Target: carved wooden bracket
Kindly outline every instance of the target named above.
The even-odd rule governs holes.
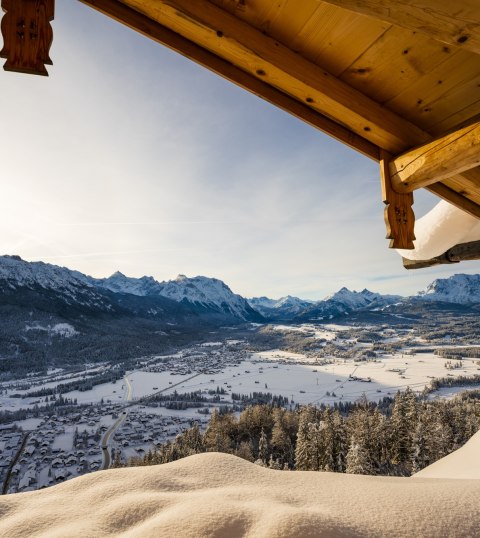
[[[386,238],[391,240],[389,246],[390,248],[409,249],[414,249],[413,239],[415,240],[414,230],[415,216],[412,207],[414,202],[413,197],[413,193],[399,193],[394,190],[392,186],[389,167],[389,163],[391,156],[386,152],[382,151],[381,156],[380,165],[382,185],[382,193],[383,201],[386,205],[384,212],[385,223],[387,228],[387,234]]]
[[[5,13],[1,22],[1,30],[5,44],[0,52],[0,57],[7,59],[3,69],[11,71],[49,76],[44,64],[53,65],[49,55],[49,51],[53,38],[53,31],[50,23],[54,18],[54,0],[1,0],[1,7]]]

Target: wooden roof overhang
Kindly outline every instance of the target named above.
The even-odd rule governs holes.
[[[387,232],[391,247],[412,249],[414,236],[413,191],[423,187],[479,219],[480,217],[480,0],[108,0],[79,0],[86,4],[187,57],[379,162]],[[54,0],[14,0],[18,2],[48,3]]]

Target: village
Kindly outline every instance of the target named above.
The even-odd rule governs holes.
[[[354,401],[364,395],[372,401],[394,396],[397,391],[409,387],[418,393],[432,390],[432,381],[438,380],[435,390],[445,398],[476,379],[478,386],[479,360],[472,344],[462,345],[461,340],[439,340],[433,345],[405,327],[308,326],[265,326],[260,334],[256,331],[235,339],[226,337],[185,347],[172,354],[139,358],[131,363],[123,378],[94,386],[88,390],[76,390],[51,396],[29,396],[29,392],[43,385],[38,377],[18,383],[3,383],[1,387],[0,410],[17,412],[20,420],[0,425],[0,481],[4,493],[31,491],[59,483],[65,480],[139,457],[176,436],[194,423],[204,428],[213,409],[237,412],[249,404],[273,403],[294,409],[299,405],[336,405]],[[48,375],[43,386],[51,390],[70,379],[78,379],[79,373],[57,372],[56,376]],[[113,364],[91,367],[102,375],[119,368]]]

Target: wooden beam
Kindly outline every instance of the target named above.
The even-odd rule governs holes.
[[[322,131],[368,157],[374,160],[379,161],[379,148],[367,139],[354,133],[346,127],[327,117],[285,93],[271,86],[262,80],[238,68],[231,63],[219,57],[135,10],[116,0],[79,0],[83,3],[112,18],[151,39],[192,60],[228,80],[233,82],[261,98],[314,127]]]
[[[446,179],[480,165],[480,121],[421,146],[413,149],[394,158],[389,165],[393,188],[398,192],[411,192],[417,189]]]
[[[382,195],[383,201],[386,205],[384,212],[384,217],[387,230],[387,234],[386,238],[391,240],[389,246],[390,248],[409,249],[414,249],[413,239],[415,240],[414,230],[415,218],[412,208],[413,202],[413,193],[396,193],[392,186],[389,168],[390,155],[382,150],[380,163],[382,186]]]
[[[394,154],[431,140],[429,136],[420,129],[300,55],[226,11],[206,0],[124,0],[124,3],[207,50],[240,68],[244,71],[302,102],[318,112],[345,126],[358,135]]]
[[[410,123],[405,121],[297,54],[231,15],[203,0],[182,1],[178,10],[163,1],[133,0],[80,0],[85,4],[181,54],[301,119],[375,160],[380,160],[380,147],[395,154],[417,145],[430,141],[432,137]],[[480,218],[480,207],[463,195],[438,183],[430,190],[454,205]],[[301,79],[292,87],[292,73],[285,79],[273,78],[265,68],[264,54],[272,63],[278,60],[284,65],[281,56],[286,52],[285,69],[295,72]],[[379,136],[373,122],[366,124],[360,121],[360,133],[352,132],[350,119],[366,119],[369,110],[385,135]],[[331,110],[342,110],[341,118],[335,117]],[[195,9],[196,14],[189,15],[188,8]],[[179,24],[187,24],[187,30],[179,28]],[[190,39],[180,35],[181,31],[190,35]],[[305,77],[313,86],[305,86]],[[163,16],[163,9],[167,10],[168,17]],[[337,98],[341,101],[338,106],[334,106]],[[470,169],[465,175],[476,171]],[[158,23],[161,18],[166,24]],[[249,47],[250,43],[254,48],[253,52]],[[463,181],[463,176],[457,176]]]
[[[459,3],[452,0],[322,0],[323,2],[335,5],[339,7],[382,20],[398,26],[422,33],[444,43],[480,54],[480,12],[478,0],[463,0]]]
[[[441,183],[437,183],[426,187],[426,189],[471,215],[480,219],[480,206],[476,203]]]
[[[437,265],[446,264],[458,263],[462,261],[471,261],[480,259],[480,240],[471,242],[459,244],[451,248],[441,255],[428,260],[411,260],[403,257],[403,264],[406,269],[416,269],[429,267]]]

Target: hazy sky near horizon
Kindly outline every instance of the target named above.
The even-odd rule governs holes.
[[[40,260],[73,268],[97,277],[106,276],[118,270],[130,276],[152,275],[159,280],[169,280],[178,274],[214,276],[223,280],[236,292],[246,296],[278,297],[289,294],[317,300],[341,287],[405,294],[416,292],[437,277],[445,277],[457,272],[480,273],[480,263],[474,262],[410,272],[403,269],[399,255],[387,248],[377,164],[254,96],[163,47],[143,37],[74,0],[57,2],[49,78],[1,72],[2,210],[0,214],[0,252],[19,255],[28,261]],[[414,210],[419,217],[435,204],[437,199],[423,191],[416,194]]]

